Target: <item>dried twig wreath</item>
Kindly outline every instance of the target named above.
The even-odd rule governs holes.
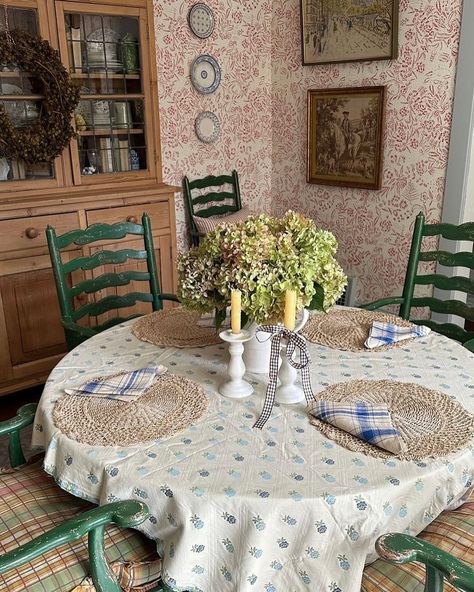
[[[19,30],[0,32],[0,64],[10,69],[15,68],[33,75],[41,81],[43,87],[42,92],[43,96],[38,119],[26,126],[15,127],[5,111],[4,107],[0,104],[0,157],[23,160],[28,163],[49,162],[59,155],[75,134],[70,120],[79,100],[79,88],[75,85],[61,62],[59,54],[47,41]]]

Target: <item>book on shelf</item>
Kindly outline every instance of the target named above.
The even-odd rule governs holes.
[[[129,145],[128,138],[124,140],[119,140],[120,164],[120,171],[126,171],[130,170],[129,149]]]
[[[117,136],[112,136],[111,140],[112,144],[113,169],[114,172],[119,171],[121,170],[120,161],[120,151],[119,140]]]
[[[25,179],[26,176],[25,171],[25,164],[23,161],[19,160],[12,160],[11,163],[11,169],[12,179],[14,180],[18,180]]]
[[[82,71],[82,59],[81,36],[81,29],[79,28],[71,27],[71,42],[72,48],[70,54],[72,54],[72,60],[71,66],[73,66],[73,72],[77,73]]]
[[[99,141],[100,150],[101,156],[102,169],[103,173],[110,173],[114,171],[113,166],[112,143],[110,137],[102,137]]]

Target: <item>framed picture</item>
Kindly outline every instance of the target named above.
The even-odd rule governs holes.
[[[373,189],[379,189],[381,185],[383,128],[385,93],[385,86],[367,87],[314,90],[308,90],[307,171],[307,182],[312,183]]]
[[[303,65],[382,59],[395,59],[398,54],[398,0],[301,0],[301,29]]]

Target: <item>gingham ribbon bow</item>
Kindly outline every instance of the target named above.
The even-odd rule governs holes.
[[[262,342],[264,340],[259,338],[259,333],[265,333],[270,334],[271,344],[271,350],[269,370],[269,382],[267,387],[263,409],[261,415],[255,423],[253,427],[262,429],[271,414],[274,404],[278,377],[279,357],[282,339],[286,339],[288,343],[286,353],[289,364],[298,370],[301,370],[303,390],[308,404],[315,400],[311,386],[309,366],[311,360],[305,339],[297,333],[291,331],[280,325],[264,325],[257,327],[255,334],[258,341]],[[293,355],[296,349],[299,351],[299,361],[293,360]]]

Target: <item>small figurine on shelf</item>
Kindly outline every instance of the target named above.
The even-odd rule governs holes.
[[[88,166],[84,166],[82,170],[82,175],[88,175],[97,174],[99,171],[100,161],[100,157],[97,150],[92,149],[87,150],[87,154]]]
[[[75,122],[77,131],[84,131],[87,129],[87,125],[85,120],[82,114],[78,113],[75,113]]]
[[[131,148],[129,152],[130,170],[140,170],[140,162],[138,154],[136,150],[132,149]]]

